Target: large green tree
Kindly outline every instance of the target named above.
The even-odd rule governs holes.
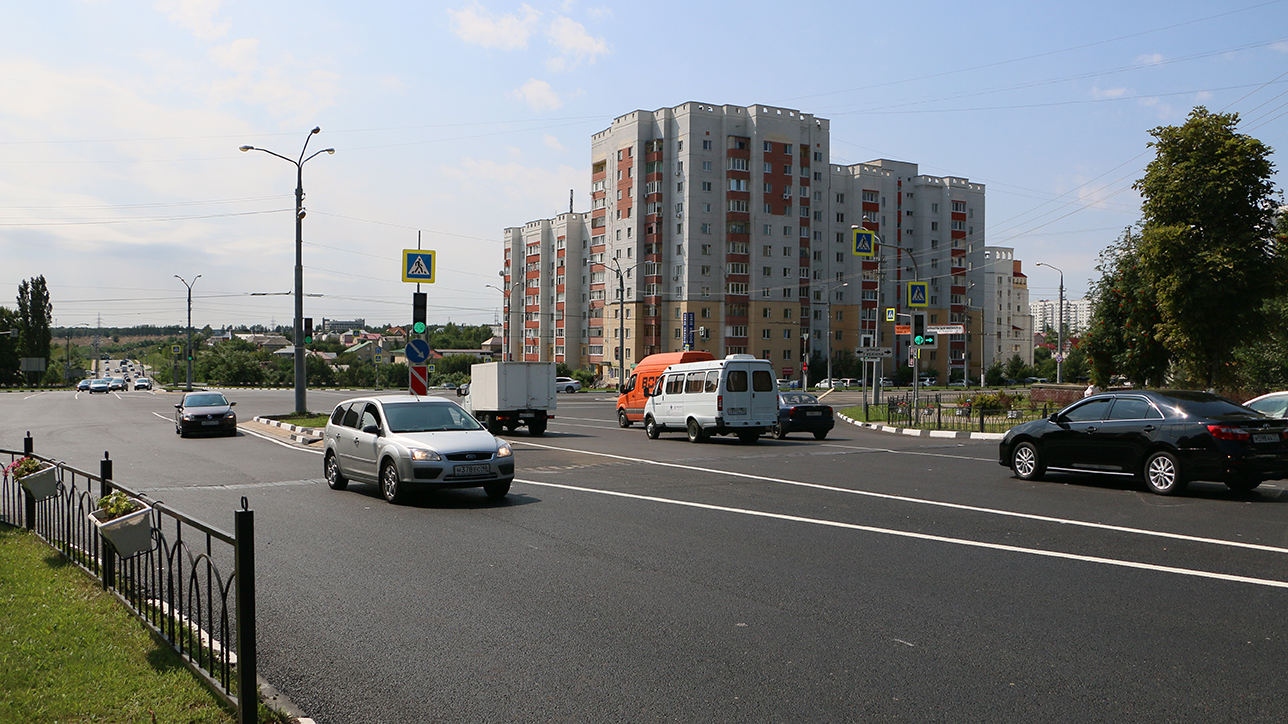
[[[15,385],[21,381],[17,339],[13,336],[5,333],[19,328],[17,315],[12,309],[0,306],[0,385]]]
[[[1138,249],[1145,281],[1154,287],[1160,320],[1155,335],[1166,346],[1191,382],[1210,386],[1233,383],[1230,364],[1235,348],[1266,327],[1265,303],[1288,279],[1288,258],[1274,242],[1273,231],[1278,204],[1271,178],[1274,168],[1269,158],[1271,150],[1257,139],[1237,132],[1238,114],[1214,114],[1202,107],[1194,108],[1184,125],[1159,127],[1151,130],[1156,156],[1134,187],[1142,194],[1144,219]]]
[[[1092,285],[1092,323],[1080,346],[1087,358],[1091,380],[1098,386],[1107,386],[1114,375],[1122,375],[1138,386],[1162,384],[1171,359],[1171,354],[1158,337],[1158,328],[1161,320],[1154,286],[1147,277],[1140,256],[1141,235],[1128,227],[1117,240],[1101,253],[1097,268],[1102,277]]]
[[[17,296],[19,341],[18,350],[20,356],[48,360],[50,356],[52,317],[52,306],[44,277],[38,276],[20,283]]]

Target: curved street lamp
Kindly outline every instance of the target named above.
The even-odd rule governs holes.
[[[502,281],[504,288],[491,284],[484,285],[485,287],[494,289],[502,293],[504,297],[503,307],[504,321],[502,333],[502,361],[508,361],[506,354],[507,340],[510,331],[510,323],[511,293],[516,284],[512,283],[507,285]],[[500,276],[504,277],[504,271],[500,271]]]
[[[295,266],[295,306],[294,325],[295,347],[294,364],[296,412],[301,413],[307,412],[306,401],[306,388],[303,328],[302,253],[302,221],[306,214],[303,205],[302,170],[304,163],[323,153],[334,154],[334,148],[329,148],[318,151],[306,158],[307,146],[312,136],[320,132],[320,127],[315,127],[306,138],[298,160],[286,157],[267,149],[246,145],[240,146],[239,150],[244,152],[254,150],[261,151],[289,162],[296,166],[297,170],[296,206],[295,223],[296,232],[295,241],[296,261]]]
[[[1059,296],[1059,301],[1057,325],[1058,344],[1056,357],[1057,365],[1057,384],[1062,383],[1062,363],[1064,354],[1063,331],[1064,322],[1063,307],[1064,294],[1063,271],[1058,268],[1046,263],[1039,262],[1034,266],[1044,266],[1057,271],[1060,275]]]
[[[191,283],[187,282],[184,278],[178,275],[173,276],[180,280],[187,288],[187,376],[186,391],[192,392],[193,373],[192,330],[191,314],[192,304],[192,287],[195,283],[202,275],[195,276]]]

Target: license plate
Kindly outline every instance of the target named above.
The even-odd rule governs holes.
[[[202,421],[202,425],[208,426],[212,426],[217,425],[219,421],[215,420],[209,420],[205,421]]]
[[[454,468],[454,475],[470,475],[491,474],[491,465],[475,465],[456,465]]]
[[[810,417],[818,417],[822,416],[822,411],[810,411],[805,414]]]
[[[520,412],[519,415],[520,418],[530,418],[535,417],[535,413],[531,412]]]
[[[747,415],[747,408],[735,407],[731,407],[729,411],[730,415]]]
[[[1254,443],[1272,443],[1277,442],[1281,439],[1278,435],[1272,434],[1258,433],[1260,434],[1253,434],[1252,437]]]

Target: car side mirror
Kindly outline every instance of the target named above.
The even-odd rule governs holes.
[[[183,408],[181,403],[173,405],[177,409]]]
[[[1061,422],[1061,418],[1060,413],[1056,412],[1051,414],[1048,418],[1050,422],[1058,424]]]
[[[456,395],[459,397],[464,396],[467,392],[467,386],[461,386],[456,389]]]
[[[229,404],[230,407],[236,406],[237,402],[235,401],[231,401]]]
[[[362,430],[363,433],[367,434],[380,435],[380,426],[372,424],[365,426]]]

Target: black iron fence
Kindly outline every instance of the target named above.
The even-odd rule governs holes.
[[[1063,406],[1052,407],[1050,403],[1035,403],[1017,398],[1005,407],[974,405],[972,398],[956,393],[921,393],[915,402],[911,393],[902,395],[887,395],[885,401],[876,406],[864,406],[865,421],[882,421],[894,427],[971,432],[1003,432],[1020,423],[1046,417]]]
[[[257,722],[258,692],[257,688],[254,580],[254,517],[243,496],[241,510],[235,511],[235,534],[229,534],[113,481],[111,458],[105,453],[97,476],[33,452],[33,439],[27,434],[22,452],[0,449],[4,470],[0,483],[0,521],[32,530],[68,559],[98,579],[154,633],[168,641],[186,664],[238,713],[238,724]],[[98,507],[98,499],[118,490],[150,506],[151,547],[137,554],[123,557],[101,534],[88,515]],[[58,486],[52,496],[39,501],[11,474],[9,467],[23,456],[53,465]]]

